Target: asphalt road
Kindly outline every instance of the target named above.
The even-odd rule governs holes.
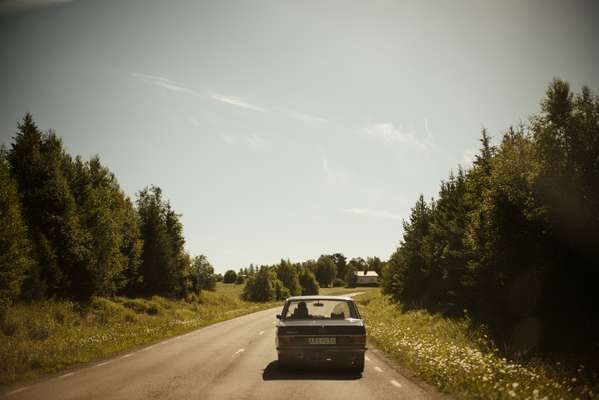
[[[438,395],[393,369],[376,350],[368,350],[364,374],[358,375],[324,369],[284,372],[279,370],[276,359],[275,340],[275,316],[280,309],[270,309],[216,324],[99,362],[65,371],[58,375],[26,386],[15,387],[5,394],[6,398],[15,399],[185,399],[324,399],[328,400],[339,399],[421,399],[438,398]]]

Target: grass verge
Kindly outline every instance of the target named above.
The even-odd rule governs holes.
[[[171,300],[155,296],[149,299],[111,298],[96,298],[86,307],[67,301],[46,301],[37,303],[17,305],[7,310],[0,318],[0,385],[5,385],[18,381],[31,379],[44,374],[55,372],[76,364],[90,362],[133,347],[153,342],[163,338],[184,333],[210,324],[276,306],[281,303],[252,303],[243,301],[232,294],[217,292],[204,292],[193,301]]]
[[[585,370],[584,364],[571,370],[566,370],[553,363],[536,360],[525,363],[514,362],[502,357],[482,329],[474,330],[467,318],[455,320],[421,311],[404,312],[379,291],[371,291],[356,298],[366,322],[369,340],[399,363],[412,371],[419,377],[443,391],[461,399],[598,399],[598,376]]]
[[[352,288],[338,287],[334,287],[330,288],[320,288],[319,295],[345,295],[351,293],[355,293],[362,292],[367,293],[371,291],[377,291],[381,290],[377,287],[356,287]]]

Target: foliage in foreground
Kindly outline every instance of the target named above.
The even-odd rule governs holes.
[[[118,297],[112,298],[95,298],[85,307],[73,302],[48,300],[25,304],[20,304],[4,310],[0,318],[0,384],[6,384],[19,380],[33,378],[42,374],[58,371],[71,365],[92,361],[129,348],[193,330],[211,323],[275,306],[275,303],[248,303],[231,296],[217,293],[202,292],[199,297],[192,296],[187,300],[171,300],[156,296],[147,299]]]
[[[367,324],[368,338],[387,354],[425,380],[443,391],[464,399],[574,399],[597,398],[599,377],[586,372],[584,365],[579,365],[572,371],[559,370],[555,364],[538,360],[524,364],[502,358],[482,328],[474,331],[468,318],[450,319],[420,310],[402,312],[400,307],[378,291],[370,291],[356,299],[360,304],[360,310]]]

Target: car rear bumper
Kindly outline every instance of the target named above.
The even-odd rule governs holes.
[[[284,359],[290,362],[318,362],[337,361],[345,363],[348,362],[353,362],[363,357],[366,350],[366,348],[350,348],[328,347],[323,346],[317,348],[305,346],[298,346],[296,347],[281,347],[277,348],[279,359]]]

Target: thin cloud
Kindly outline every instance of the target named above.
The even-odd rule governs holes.
[[[211,99],[218,102],[238,107],[257,112],[265,113],[271,111],[266,107],[251,103],[239,96],[230,96],[221,94],[214,92],[198,92],[188,87],[181,83],[165,77],[136,72],[132,72],[131,76],[147,84],[162,88],[170,91],[187,94],[192,96],[199,97],[207,96]],[[316,122],[323,123],[329,121],[325,118],[310,114],[288,109],[275,108],[274,111],[294,119],[307,122]]]
[[[396,126],[391,123],[378,123],[372,124],[365,128],[365,132],[369,135],[383,141],[386,144],[403,144],[425,149],[431,147],[431,138],[430,131],[428,131],[428,123],[425,119],[425,129],[427,132],[427,137],[423,140],[418,137],[413,130],[404,128],[403,125]]]
[[[159,87],[172,91],[176,92],[183,93],[195,96],[200,96],[197,92],[189,88],[178,82],[169,79],[164,77],[135,72],[130,74],[136,78],[147,84],[153,85]]]
[[[210,96],[213,100],[247,109],[254,111],[261,112],[266,112],[267,110],[266,108],[256,105],[251,104],[244,100],[243,98],[235,96],[227,96],[215,93],[212,93]]]
[[[249,147],[255,150],[261,149],[261,148],[265,147],[266,142],[265,142],[264,138],[256,134],[251,134],[244,139]]]
[[[329,178],[331,175],[332,174],[330,169],[328,159],[324,151],[325,150],[320,149],[321,157],[321,163],[323,171],[326,177]]]
[[[48,7],[64,5],[73,2],[73,0],[0,0],[0,13],[7,13],[28,10],[39,8],[44,8]]]
[[[426,140],[428,143],[432,143],[433,136],[430,130],[428,120],[426,117],[424,120],[424,125],[426,136]]]
[[[401,220],[403,216],[385,210],[381,210],[362,208],[351,208],[347,209],[342,209],[343,212],[354,215],[386,219]]]
[[[252,134],[238,135],[220,134],[220,139],[228,145],[236,146],[234,145],[243,145],[253,150],[259,150],[265,148],[267,144],[266,140],[261,136],[257,134],[253,133]]]
[[[309,114],[292,110],[282,110],[287,116],[293,119],[294,119],[306,122],[313,122],[324,123],[329,121],[325,118]]]
[[[220,136],[222,140],[226,143],[230,145],[233,145],[237,143],[237,141],[235,137],[231,135],[223,134],[220,135]]]
[[[325,182],[328,190],[336,195],[343,193],[349,193],[356,190],[356,185],[351,180],[348,174],[344,169],[337,165],[331,165],[331,164],[323,148],[320,148],[320,157],[321,167]]]

